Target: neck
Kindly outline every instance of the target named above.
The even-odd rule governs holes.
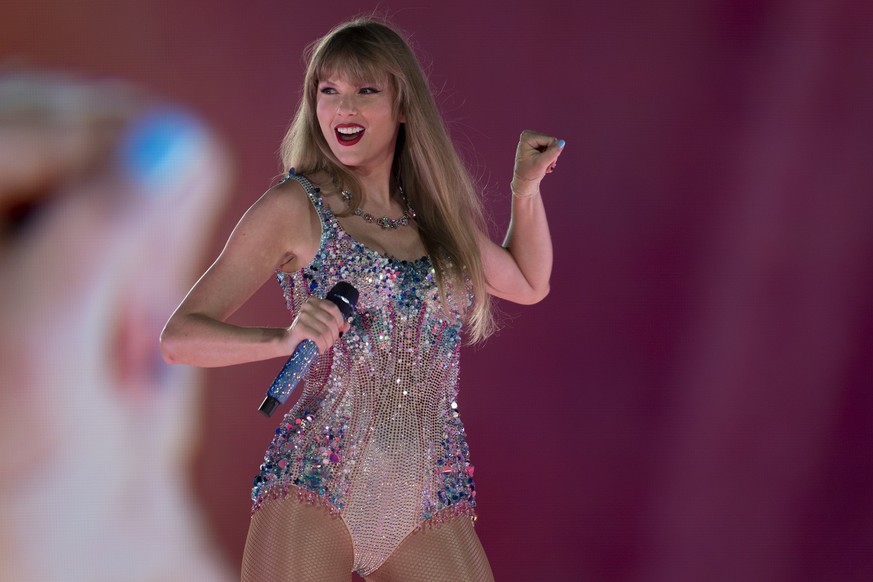
[[[361,197],[362,204],[366,203],[368,207],[372,207],[377,208],[382,207],[387,208],[391,206],[392,198],[392,192],[390,176],[390,171],[374,172],[365,173],[353,170],[362,190],[358,193]]]

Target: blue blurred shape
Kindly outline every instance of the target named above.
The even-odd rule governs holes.
[[[166,189],[175,185],[185,177],[195,159],[203,150],[206,138],[205,128],[197,119],[183,110],[171,108],[162,108],[154,110],[139,118],[128,130],[124,136],[118,153],[120,163],[129,179],[142,188],[156,195],[161,195]]]

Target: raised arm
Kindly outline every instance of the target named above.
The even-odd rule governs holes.
[[[542,300],[548,293],[553,258],[550,234],[544,206],[540,192],[540,182],[553,169],[564,145],[562,140],[531,131],[523,131],[517,149],[511,189],[512,195],[511,220],[502,246],[496,244],[484,234],[480,234],[480,247],[490,294],[520,304],[531,304]]]
[[[245,327],[224,322],[263,285],[279,269],[293,271],[305,265],[316,253],[321,229],[319,219],[300,184],[290,180],[266,192],[245,214],[235,228],[220,256],[197,282],[170,318],[161,335],[161,350],[166,362],[208,367],[224,366],[267,359],[290,354],[299,342],[311,338],[322,352],[331,346],[340,332],[348,329],[338,309],[332,303],[312,298],[302,307],[295,321],[289,328]]]

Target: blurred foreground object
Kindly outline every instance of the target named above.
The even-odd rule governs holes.
[[[232,183],[228,155],[216,139],[193,115],[156,101],[134,88],[118,82],[95,82],[42,72],[0,73],[0,404],[0,575],[3,580],[202,580],[219,581],[232,579],[210,543],[190,486],[188,459],[200,431],[195,408],[202,374],[193,368],[165,366],[160,357],[157,342],[161,326],[191,282]]]

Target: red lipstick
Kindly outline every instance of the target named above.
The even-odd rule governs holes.
[[[359,142],[363,135],[366,128],[358,124],[341,124],[336,126],[334,130],[336,138],[339,144],[345,146],[352,146]]]

